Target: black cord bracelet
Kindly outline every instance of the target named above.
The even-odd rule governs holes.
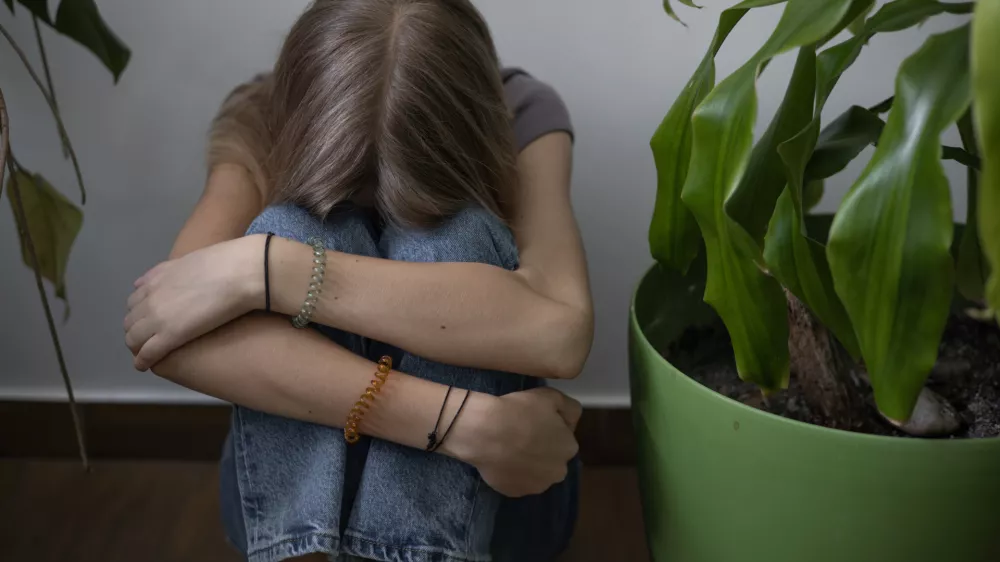
[[[441,407],[434,428],[428,435],[428,443],[425,450],[429,452],[433,451],[436,447],[438,442],[437,439],[438,430],[451,392],[454,387],[449,385]]]
[[[270,286],[269,279],[269,249],[272,237],[274,236],[274,232],[267,232],[264,247],[264,258],[265,304],[265,312],[271,312]]]
[[[436,451],[444,442],[447,438],[451,430],[454,426],[458,418],[462,412],[471,394],[471,390],[467,390],[462,402],[460,406],[440,440],[437,440],[433,447],[429,449],[430,453]]]

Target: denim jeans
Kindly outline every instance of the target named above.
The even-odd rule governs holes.
[[[515,499],[504,498],[484,484],[475,468],[454,459],[367,437],[360,444],[347,447],[340,430],[234,406],[231,430],[224,449],[221,469],[223,518],[229,540],[252,562],[271,562],[315,552],[329,553],[331,560],[367,559],[391,562],[539,562],[551,560],[566,546],[576,520],[579,462],[572,461],[568,478],[541,495]],[[472,207],[430,230],[409,230],[389,226],[379,233],[364,210],[351,206],[335,211],[323,222],[298,207],[285,205],[268,208],[252,224],[247,234],[270,232],[300,242],[316,236],[330,249],[353,254],[416,262],[479,262],[511,269],[517,268],[517,251],[511,232],[494,215]],[[338,330],[321,326],[316,329],[349,350],[372,359],[388,352],[400,371],[440,383],[498,395],[538,386],[542,381],[521,375],[444,365]]]

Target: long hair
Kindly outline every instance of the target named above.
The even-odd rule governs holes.
[[[231,95],[213,128],[210,159],[221,160],[226,152],[243,152],[242,163],[253,157],[264,162],[256,168],[248,167],[258,182],[265,182],[272,202],[292,202],[323,217],[341,203],[369,190],[381,215],[390,222],[414,226],[431,225],[469,205],[479,205],[506,219],[516,177],[516,154],[495,49],[485,21],[468,0],[316,0],[294,25],[281,50],[273,75]]]

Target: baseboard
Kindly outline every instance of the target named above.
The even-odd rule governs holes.
[[[80,405],[88,454],[95,459],[130,459],[208,461],[216,461],[229,426],[230,406],[222,404],[172,404],[100,403],[88,402]],[[0,458],[73,458],[77,456],[77,447],[68,406],[65,402],[19,401],[0,401]],[[629,465],[635,462],[635,445],[631,424],[630,410],[622,408],[585,408],[577,430],[582,460],[587,465]]]

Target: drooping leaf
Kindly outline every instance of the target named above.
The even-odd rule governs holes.
[[[704,299],[719,313],[731,337],[740,376],[770,391],[786,386],[789,372],[787,305],[781,285],[758,267],[763,252],[752,236],[726,214],[726,202],[739,184],[751,154],[756,107],[756,79],[762,66],[775,56],[792,49],[818,42],[840,23],[851,4],[850,0],[813,1],[809,0],[789,0],[777,26],[763,47],[744,65],[716,86],[695,111],[693,118],[692,154],[689,171],[682,193],[682,199],[695,216],[705,241],[708,261],[708,274]]]
[[[874,7],[874,3],[870,3],[864,11],[856,15],[854,19],[848,24],[848,30],[854,35],[858,35],[864,32],[864,27],[866,19],[869,14]]]
[[[726,201],[725,210],[729,217],[740,225],[762,248],[765,234],[777,200],[785,188],[787,181],[784,165],[778,151],[778,146],[796,134],[812,121],[816,74],[816,60],[815,49],[804,47],[799,52],[790,82],[783,99],[768,128],[754,147],[745,171],[738,186]]]
[[[38,260],[40,274],[54,284],[56,296],[66,301],[65,277],[66,267],[72,245],[82,225],[82,211],[60,193],[39,174],[29,174],[19,170],[16,175],[16,179],[26,219],[26,225],[19,224],[19,228],[25,228],[30,234]],[[25,241],[22,240],[22,260],[30,267],[31,262]],[[8,178],[7,194],[9,200],[13,178]]]
[[[778,197],[782,193],[785,183],[785,169],[776,147],[797,133],[813,119],[812,93],[815,89],[815,51],[807,62],[811,75],[805,77],[793,75],[784,98],[766,131],[754,147],[749,163],[741,181],[726,204],[726,213],[738,223],[761,245]],[[823,43],[840,32],[853,20],[871,8],[874,0],[852,0],[838,24],[829,28],[825,37],[818,42]],[[800,55],[795,72],[803,72],[798,66],[804,63]],[[800,197],[797,190],[793,196]]]
[[[979,240],[978,217],[978,190],[979,172],[977,168],[967,167],[967,208],[965,228],[963,229],[956,262],[956,285],[961,295],[971,301],[982,303],[985,297],[985,284],[989,276],[989,268]],[[964,148],[974,155],[978,152],[970,109],[958,120],[958,127]]]
[[[881,102],[873,106],[868,108],[868,112],[869,111],[877,115],[880,115],[888,112],[891,108],[894,100],[894,96],[890,96]]]
[[[43,22],[49,25],[53,25],[49,13],[47,0],[17,0],[17,2],[26,8],[36,17]],[[12,0],[6,0],[7,5],[13,13],[13,7]]]
[[[14,9],[13,0],[4,0],[5,6],[6,4],[9,10],[10,10],[12,14],[14,13]]]
[[[995,58],[1000,49],[1000,0],[981,0],[977,3],[973,23],[972,70],[974,116],[979,137],[979,150],[982,160],[982,167],[979,186],[978,217],[979,237],[983,250],[992,269],[985,290],[987,303],[994,311],[1000,311],[1000,98],[1000,71]],[[1000,312],[996,316],[1000,322]]]
[[[926,377],[936,361],[938,345],[949,313],[954,272],[950,251],[953,233],[949,186],[940,161],[940,134],[966,110],[972,98],[969,83],[969,28],[965,26],[932,37],[901,65],[896,81],[895,101],[871,162],[845,198],[833,222],[827,252],[835,287],[854,325],[880,410],[893,420],[908,420]]]
[[[840,172],[866,147],[874,144],[883,130],[884,122],[873,113],[861,106],[852,106],[823,129],[816,144],[815,149],[807,164],[805,174],[811,180],[828,178]]]
[[[56,13],[55,30],[75,40],[96,55],[112,74],[117,82],[127,65],[131,55],[130,51],[107,26],[100,14],[94,0],[62,0]]]
[[[649,242],[652,255],[662,265],[684,272],[700,250],[700,241],[697,226],[690,212],[681,201],[680,195],[688,172],[691,150],[691,118],[694,110],[715,84],[715,56],[732,30],[749,9],[775,4],[785,0],[756,0],[742,3],[722,12],[710,47],[693,75],[672,106],[650,141],[657,170],[657,193],[653,216],[649,231]]]
[[[852,355],[858,357],[860,353],[853,328],[843,306],[835,292],[823,245],[809,238],[805,230],[805,174],[806,166],[817,140],[818,119],[814,119],[813,102],[816,92],[816,56],[814,47],[802,47],[786,98],[795,100],[802,112],[795,127],[789,130],[775,149],[783,177],[787,182],[787,187],[778,202],[768,227],[764,258],[768,268],[781,284],[802,301],[837,338]]]
[[[866,25],[869,30],[876,29],[880,32],[900,31],[922,23],[929,18],[943,13],[962,14],[971,13],[975,3],[971,2],[956,3],[952,2],[941,2],[934,0],[898,0],[886,4],[873,16],[869,20]]]

